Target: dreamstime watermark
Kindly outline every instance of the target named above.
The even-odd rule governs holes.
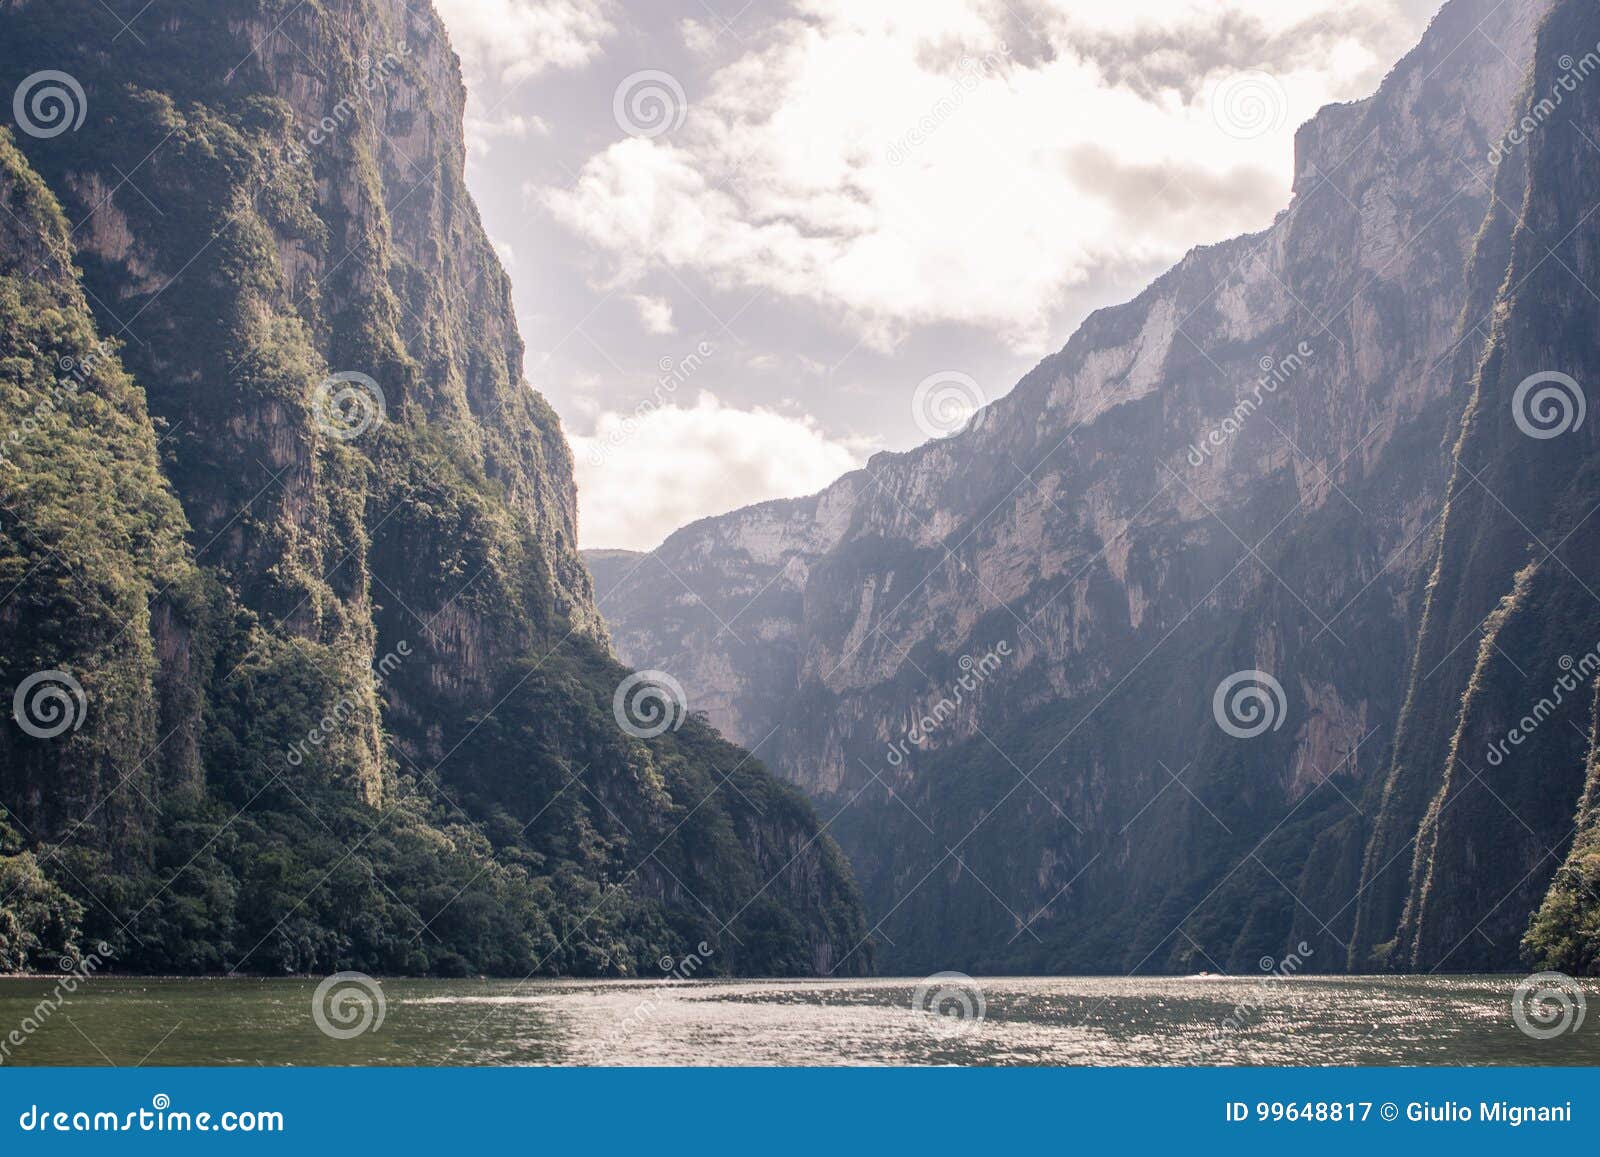
[[[366,974],[356,971],[341,971],[329,976],[319,983],[312,996],[312,1018],[318,1029],[332,1039],[347,1040],[381,1029],[386,1015],[387,1003],[380,983]]]
[[[1303,340],[1290,355],[1279,358],[1264,355],[1258,363],[1262,374],[1247,393],[1241,396],[1228,416],[1188,448],[1187,459],[1191,466],[1200,466],[1240,431],[1251,416],[1259,410],[1266,400],[1303,369],[1308,359],[1314,356],[1314,348]]]
[[[71,355],[63,355],[57,359],[58,376],[48,393],[37,402],[30,413],[8,432],[5,441],[0,443],[0,463],[6,460],[10,449],[21,445],[24,440],[32,437],[47,418],[77,397],[90,377],[101,363],[115,356],[114,347],[102,339],[84,358],[76,358]]]
[[[285,760],[291,767],[300,767],[315,749],[320,749],[333,735],[342,730],[362,709],[352,692],[346,692],[305,736],[285,749]],[[375,693],[400,665],[414,654],[408,640],[401,640],[393,649],[375,661],[370,671],[372,688]]]
[[[1522,434],[1537,440],[1549,440],[1577,430],[1583,424],[1587,407],[1585,392],[1576,380],[1569,375],[1554,370],[1531,374],[1521,382],[1513,393],[1511,404],[1513,420]]]
[[[1586,1016],[1587,998],[1578,980],[1559,972],[1543,972],[1530,976],[1517,985],[1512,996],[1512,1015],[1514,1023],[1526,1035],[1536,1040],[1547,1040],[1580,1030]]]
[[[649,739],[657,737],[669,730],[679,730],[687,714],[687,698],[683,687],[673,676],[659,669],[631,673],[616,688],[613,699],[613,712],[617,723],[624,732],[637,739]]]
[[[71,131],[75,132],[84,124],[87,111],[87,99],[81,84],[70,74],[57,70],[41,70],[26,77],[14,92],[12,107],[16,123],[27,135],[40,139],[50,139]]]
[[[622,131],[633,137],[652,139],[681,128],[687,117],[688,101],[683,85],[671,74],[661,70],[649,69],[635,72],[624,78],[615,90],[613,98],[613,113],[615,122]]]
[[[352,441],[383,422],[386,412],[386,400],[383,390],[372,377],[357,371],[341,371],[326,378],[312,391],[311,408],[315,424],[322,433],[339,441]]]
[[[1542,698],[1500,739],[1490,744],[1486,752],[1487,763],[1496,768],[1511,754],[1511,748],[1519,747],[1536,732],[1565,701],[1568,694],[1581,692],[1580,699],[1592,699],[1592,693],[1588,690],[1600,669],[1600,645],[1575,660],[1569,655],[1562,655],[1557,664],[1564,673],[1552,685],[1550,693]]]
[[[1287,713],[1287,698],[1283,687],[1271,673],[1255,669],[1238,671],[1224,679],[1215,690],[1212,707],[1215,720],[1224,732],[1237,739],[1250,739],[1281,728]]]
[[[889,164],[896,167],[904,163],[912,152],[927,142],[936,131],[958,113],[972,93],[1004,66],[1010,55],[1010,48],[1003,42],[997,50],[979,57],[963,56],[959,61],[956,78],[944,95],[940,96],[914,126],[889,145],[885,155]]]
[[[971,1033],[983,1020],[986,1014],[986,999],[978,983],[970,976],[961,972],[947,971],[934,974],[923,980],[913,992],[910,1006],[912,1013],[931,1035],[944,1040],[954,1039]]]
[[[163,1092],[152,1096],[150,1107],[121,1112],[103,1110],[53,1110],[32,1104],[18,1116],[18,1126],[23,1132],[58,1133],[117,1133],[262,1132],[281,1133],[285,1131],[284,1113],[274,1110],[224,1110],[220,1112],[173,1110],[171,1097]]]
[[[590,463],[596,467],[604,465],[611,451],[617,449],[636,434],[641,424],[653,413],[662,408],[681,386],[689,381],[717,351],[712,344],[702,340],[691,354],[681,359],[664,357],[657,363],[660,374],[650,396],[639,403],[634,411],[601,438],[597,437],[589,452]]]
[[[1274,986],[1288,979],[1304,967],[1307,957],[1317,955],[1311,946],[1303,940],[1294,946],[1294,951],[1279,961],[1264,955],[1257,963],[1261,969],[1262,975],[1233,1009],[1225,1020],[1210,1033],[1213,1041],[1227,1033],[1238,1032],[1258,1016],[1267,1003],[1267,998]]]
[[[1282,127],[1288,115],[1288,97],[1283,85],[1273,74],[1260,70],[1246,70],[1224,78],[1211,90],[1210,111],[1214,122],[1226,135],[1239,140],[1256,139]]]
[[[1489,151],[1487,158],[1491,166],[1498,167],[1512,151],[1528,141],[1534,133],[1546,123],[1564,103],[1565,97],[1575,92],[1581,83],[1600,70],[1600,44],[1576,61],[1571,54],[1563,54],[1556,62],[1563,73],[1557,77],[1548,95],[1533,104]]]
[[[88,978],[115,955],[109,944],[100,941],[89,955],[80,957],[62,956],[57,965],[64,974],[56,981],[50,993],[38,1001],[21,1022],[0,1039],[0,1065],[11,1059],[13,1051],[26,1043],[67,1001]]]
[[[370,106],[370,96],[379,89],[391,74],[411,53],[410,44],[402,44],[375,62],[367,54],[360,57],[357,64],[360,75],[357,93],[344,95],[330,111],[308,129],[301,141],[292,143],[289,149],[289,161],[295,165],[306,165],[309,161],[313,150],[330,140],[353,120],[363,97]]]
[[[961,372],[946,370],[925,377],[914,390],[912,401],[912,416],[919,429],[931,439],[946,438],[963,430],[987,402],[986,394],[973,377]]]
[[[957,662],[963,673],[956,679],[951,690],[913,722],[902,739],[889,743],[887,761],[891,767],[899,767],[913,748],[922,748],[931,737],[956,717],[967,695],[973,693],[997,672],[1012,652],[1009,642],[1001,641],[990,650],[976,659],[969,655],[962,655]]]
[[[46,670],[30,675],[19,684],[13,696],[13,716],[17,724],[26,734],[39,739],[52,739],[81,728],[87,713],[87,697],[80,683],[71,673],[60,670]]]
[[[693,951],[677,958],[670,955],[663,955],[657,963],[663,975],[656,981],[657,986],[666,986],[676,982],[685,982],[694,979],[704,968],[707,958],[714,954],[713,946],[701,940]],[[606,1034],[609,1044],[618,1044],[631,1032],[654,1019],[658,1008],[656,1002],[647,995]]]

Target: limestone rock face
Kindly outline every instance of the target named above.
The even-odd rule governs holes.
[[[1193,251],[1130,303],[1102,310],[961,433],[903,454],[881,454],[816,497],[763,504],[684,527],[648,557],[604,562],[599,603],[623,659],[676,674],[697,709],[817,798],[861,879],[892,970],[1245,970],[1306,941],[1310,968],[1370,967],[1402,922],[1412,842],[1447,765],[1433,749],[1411,782],[1391,788],[1391,763],[1453,482],[1456,443],[1491,327],[1533,152],[1499,147],[1523,103],[1548,0],[1452,0],[1369,100],[1324,109],[1298,133],[1294,200],[1267,231]],[[1510,919],[1473,963],[1515,965],[1519,930]],[[1214,700],[1270,712],[1269,724],[1222,727]],[[1557,865],[1548,856],[1518,901],[1522,922]],[[1572,811],[1581,770],[1574,765],[1549,806]],[[1440,681],[1438,714],[1448,717],[1464,685]]]

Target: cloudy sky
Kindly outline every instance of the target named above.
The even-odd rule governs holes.
[[[1191,247],[1263,227],[1288,203],[1294,128],[1323,104],[1366,96],[1418,37],[1440,0],[439,0],[469,85],[469,182],[512,277],[531,379],[560,412],[577,461],[583,546],[648,549],[684,523],[760,500],[814,492],[879,449],[907,449],[930,435],[912,400],[930,375],[965,375],[963,393],[1000,397],[1092,309],[1127,298]]]

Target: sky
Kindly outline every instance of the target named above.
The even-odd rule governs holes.
[[[1001,397],[1092,310],[1127,299],[1191,248],[1266,227],[1289,202],[1295,128],[1326,103],[1364,98],[1419,37],[1439,0],[435,0],[462,60],[468,88],[468,183],[512,280],[529,381],[554,404],[575,454],[582,547],[650,549],[683,524],[760,501],[816,492],[879,450],[902,450],[958,429],[976,405]]]

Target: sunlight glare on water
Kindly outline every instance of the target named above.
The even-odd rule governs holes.
[[[1550,1040],[1531,1039],[1512,1022],[1512,994],[1520,976],[1355,978],[991,978],[978,980],[974,998],[942,1018],[913,1007],[919,979],[823,981],[581,981],[393,980],[383,982],[384,1016],[377,1027],[348,1039],[332,1039],[311,1016],[316,979],[246,980],[96,978],[88,982],[1,1058],[6,1064],[615,1065],[1161,1065],[1600,1064],[1600,1020]],[[0,1036],[30,1019],[55,986],[51,978],[0,980]]]

